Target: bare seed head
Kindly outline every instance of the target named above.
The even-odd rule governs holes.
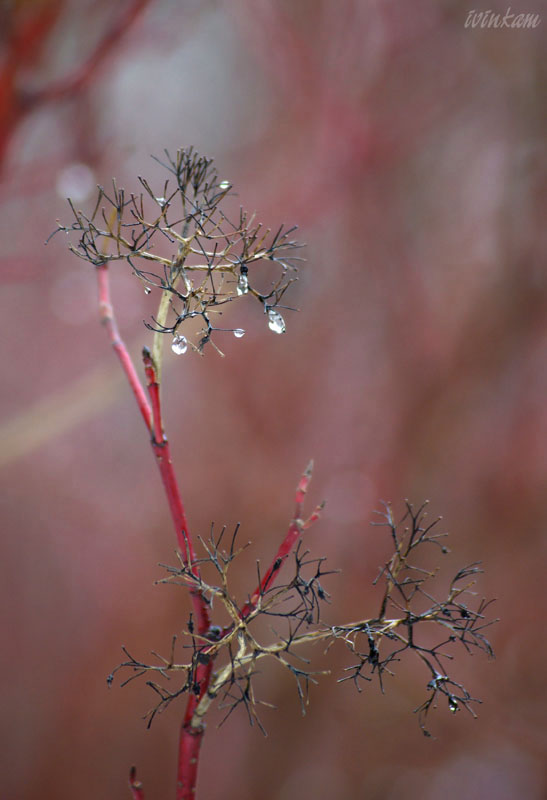
[[[160,308],[145,324],[151,331],[173,335],[172,350],[178,355],[186,351],[181,345],[185,333],[191,347],[200,353],[216,331],[232,331],[238,339],[243,335],[241,327],[227,328],[216,324],[226,305],[244,297],[252,297],[260,304],[270,329],[278,334],[286,331],[285,321],[278,309],[289,286],[297,279],[298,249],[302,246],[290,237],[296,228],[279,228],[275,233],[256,222],[255,217],[240,209],[236,219],[228,214],[226,200],[233,186],[226,180],[220,180],[212,160],[199,155],[191,148],[178,150],[174,158],[165,150],[165,160],[155,159],[170,174],[159,191],[154,191],[145,178],[139,175],[140,193],[127,193],[113,181],[111,190],[99,187],[94,209],[89,216],[69,202],[74,218],[70,226],[59,225],[58,229],[78,237],[69,247],[75,255],[95,266],[121,261],[126,263],[145,288],[145,294],[160,295]],[[192,338],[184,323],[197,318],[203,325]]]

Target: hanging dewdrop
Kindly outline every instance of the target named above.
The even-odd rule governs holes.
[[[267,313],[268,313],[268,325],[270,329],[277,334],[281,334],[286,332],[286,327],[285,322],[281,314],[273,309],[269,309]]]
[[[237,295],[240,296],[247,294],[249,290],[249,282],[247,272],[242,271],[240,275],[239,275],[237,287]]]
[[[188,348],[188,343],[186,337],[182,335],[176,335],[173,339],[171,345],[172,352],[177,355],[185,354]]]

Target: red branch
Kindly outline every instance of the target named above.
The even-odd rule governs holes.
[[[156,443],[165,443],[165,438],[163,428],[160,399],[159,384],[157,381],[157,375],[156,368],[149,349],[145,347],[142,354],[147,384],[148,391],[152,408],[152,432]]]
[[[134,800],[144,800],[144,793],[141,782],[137,780],[136,775],[136,768],[133,766],[130,771],[129,780],[129,784]]]
[[[195,800],[195,791],[199,761],[200,748],[203,739],[204,729],[203,725],[193,729],[190,725],[183,725],[181,732],[179,743],[177,784],[176,795],[176,800]]]
[[[157,372],[149,349],[145,347],[143,351],[143,361],[152,411],[152,423],[151,428],[152,438],[151,443],[165,488],[178,542],[185,564],[189,565],[194,575],[199,578],[199,573],[195,565],[196,557],[192,541],[189,535],[189,529],[185,511],[171,459],[169,443],[164,433],[163,428],[159,385],[157,381]],[[198,625],[198,629],[201,634],[206,633],[209,624],[203,629]]]
[[[253,593],[250,599],[244,606],[240,613],[242,619],[246,618],[256,609],[259,600],[273,583],[287,558],[297,543],[303,531],[310,527],[319,517],[324,504],[319,505],[307,520],[303,521],[301,517],[304,500],[313,473],[313,461],[310,461],[297,486],[295,498],[295,512],[286,535],[278,550],[276,555],[266,573]]]
[[[179,744],[176,800],[195,800],[195,795],[200,749],[205,729],[204,724],[192,727],[192,719],[200,700],[206,692],[210,682],[213,663],[212,657],[207,663],[200,663],[196,670],[196,681],[200,687],[199,695],[191,694],[188,699],[184,718],[180,733]]]
[[[101,322],[105,328],[115,351],[120,361],[136,400],[147,429],[151,431],[152,421],[152,412],[145,393],[125,344],[120,335],[114,315],[110,295],[108,272],[108,267],[106,263],[96,268],[97,272],[99,299],[99,313]]]
[[[190,535],[185,511],[171,458],[169,443],[163,430],[160,391],[155,364],[147,347],[143,351],[143,360],[150,404],[118,329],[111,304],[108,276],[108,264],[97,267],[100,316],[132,389],[146,426],[151,435],[151,443],[165,490],[178,542],[185,564],[189,566],[194,576],[199,580],[199,575],[194,548]],[[204,725],[192,726],[192,720],[199,701],[208,690],[214,659],[204,653],[196,668],[194,681],[198,691],[189,694],[184,718],[180,734],[177,788],[176,800],[195,800],[195,795],[200,747],[204,732]],[[208,633],[210,626],[209,606],[197,587],[189,592],[196,617],[198,631],[202,636]],[[142,786],[136,779],[136,773],[134,767],[130,774],[130,786],[134,800],[144,800]]]
[[[0,65],[0,168],[4,159],[8,144],[15,130],[25,115],[34,109],[38,104],[57,101],[76,94],[93,80],[98,70],[113,52],[118,44],[148,4],[149,0],[132,0],[106,31],[95,49],[73,74],[48,87],[35,91],[24,88],[24,72],[37,60],[48,42],[48,38],[66,3],[62,0],[45,0],[45,2],[12,4],[6,18],[5,52]]]
[[[97,70],[114,50],[116,46],[147,5],[150,0],[133,0],[116,21],[113,21],[94,51],[88,58],[73,74],[50,87],[43,89],[28,97],[30,103],[52,102],[79,91],[94,77]]]
[[[178,542],[184,561],[190,568],[194,577],[199,578],[199,570],[196,565],[196,555],[189,532],[189,528],[184,508],[172,462],[169,443],[164,433],[161,410],[160,389],[157,379],[156,368],[148,348],[143,348],[143,361],[152,411],[152,422],[151,427],[152,437],[151,442],[166,493],[173,521]],[[206,634],[210,625],[209,613],[207,604],[203,597],[197,589],[190,592],[197,620],[198,632],[202,635]]]

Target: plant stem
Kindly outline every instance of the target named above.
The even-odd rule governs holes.
[[[130,771],[129,780],[129,786],[131,790],[134,800],[144,800],[144,793],[141,782],[137,780],[136,773],[136,768],[132,767]]]
[[[190,724],[183,724],[181,731],[179,743],[178,768],[176,796],[176,800],[195,800],[200,749],[205,727],[202,725],[194,729]]]
[[[160,387],[157,380],[155,364],[148,348],[143,348],[143,360],[152,410],[151,443],[161,475],[170,509],[178,542],[185,564],[189,566],[193,574],[199,578],[199,570],[196,564],[196,556],[189,530],[185,511],[178,485],[171,458],[169,442],[164,433],[161,408]],[[198,632],[202,635],[206,634],[210,625],[208,606],[200,591],[190,591],[198,625]]]
[[[147,429],[151,431],[152,421],[152,412],[146,395],[125,344],[121,338],[115,318],[111,301],[108,271],[108,266],[106,262],[96,268],[98,284],[100,321],[104,326],[132,390]]]
[[[108,28],[92,53],[71,75],[50,86],[31,94],[30,103],[42,103],[58,100],[82,90],[92,79],[97,71],[114,52],[120,41],[126,34],[128,30],[138,18],[150,0],[134,0],[120,15],[119,19],[111,21]]]
[[[161,383],[164,335],[161,330],[165,325],[169,311],[172,296],[171,292],[164,290],[162,293],[158,310],[156,317],[156,321],[158,328],[154,335],[152,351],[152,356],[156,371],[157,382]],[[175,288],[181,277],[181,269],[187,256],[190,251],[190,241],[182,238],[179,246],[179,250],[177,258],[174,264],[171,264],[171,279],[173,287]],[[184,226],[186,231],[187,225]]]
[[[146,347],[142,352],[149,398],[149,402],[126,347],[119,333],[111,302],[108,277],[108,265],[105,263],[97,268],[100,319],[104,325],[127,378],[146,426],[151,435],[151,444],[160,473],[179,545],[184,561],[199,579],[199,569],[196,564],[196,557],[178,484],[172,462],[169,444],[163,429],[160,390],[154,360]],[[195,794],[200,748],[205,728],[202,723],[196,724],[194,713],[200,700],[208,692],[214,658],[203,655],[203,662],[198,660],[194,681],[196,692],[189,695],[180,735],[176,800],[195,800]],[[190,592],[199,634],[203,636],[209,631],[210,625],[209,607],[202,593],[197,589]],[[132,770],[130,776],[130,787],[135,800],[145,800],[140,782],[136,781],[136,772]]]
[[[201,699],[208,692],[214,660],[211,656],[207,663],[200,663],[196,670],[196,681],[201,689],[199,695],[189,694],[184,718],[181,728],[179,742],[178,767],[176,800],[195,800],[196,787],[200,750],[205,730],[205,726],[195,713]]]
[[[154,362],[156,367],[158,383],[161,383],[162,361],[164,334],[157,330],[154,335],[152,354]],[[162,293],[157,316],[158,325],[164,326],[169,308],[170,295],[167,291],[162,292]]]
[[[311,525],[318,518],[323,505],[319,506],[305,523],[301,518],[304,499],[313,473],[313,461],[310,461],[297,486],[295,500],[295,513],[288,530],[270,566],[248,601],[241,611],[241,618],[246,619],[256,608],[260,598],[270,587],[273,583],[283,564],[295,546],[303,531]]]

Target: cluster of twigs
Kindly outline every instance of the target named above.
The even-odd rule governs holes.
[[[442,553],[450,552],[444,543],[447,533],[438,531],[439,518],[427,521],[426,502],[416,509],[405,500],[405,511],[398,523],[389,504],[379,513],[382,521],[373,523],[389,529],[394,554],[380,571],[375,583],[384,580],[384,590],[377,619],[342,628],[339,636],[358,660],[346,670],[348,674],[340,680],[352,680],[360,691],[360,680],[368,680],[375,672],[383,693],[383,675],[393,675],[394,664],[400,661],[405,653],[413,653],[425,667],[430,680],[427,685],[428,696],[417,709],[421,729],[426,736],[430,735],[424,724],[428,712],[436,706],[440,694],[446,697],[449,710],[454,713],[462,706],[475,717],[472,705],[481,702],[472,697],[462,684],[456,682],[447,673],[447,665],[454,657],[451,651],[454,645],[462,647],[469,653],[480,649],[493,658],[493,651],[483,631],[494,622],[486,618],[485,613],[493,601],[479,600],[472,609],[468,604],[474,602],[474,577],[482,572],[479,561],[459,570],[451,580],[446,594],[440,600],[434,597],[429,588],[439,569],[425,569],[415,558],[418,548],[423,559],[427,547],[435,547]]]
[[[70,226],[59,225],[58,230],[78,234],[78,241],[69,247],[77,256],[96,266],[116,261],[125,261],[144,285],[147,293],[155,289],[163,294],[158,312],[146,326],[154,332],[175,334],[174,352],[184,352],[188,344],[200,353],[215,330],[232,330],[237,337],[243,335],[243,329],[220,328],[213,317],[220,314],[222,307],[244,295],[252,296],[260,302],[272,331],[285,332],[285,322],[279,310],[282,297],[296,277],[299,244],[290,237],[296,228],[286,229],[282,226],[274,233],[240,208],[238,219],[230,219],[221,206],[232,190],[231,183],[220,179],[211,159],[199,155],[190,148],[178,151],[174,159],[165,151],[165,161],[154,159],[172,175],[164,183],[160,192],[155,192],[145,178],[139,177],[142,190],[139,194],[127,193],[113,182],[110,192],[100,186],[94,209],[89,216],[70,203],[74,218]],[[194,344],[180,334],[181,323],[199,317],[203,324]]]
[[[198,713],[200,720],[215,700],[226,712],[222,722],[239,706],[244,707],[250,721],[264,730],[258,715],[258,706],[270,704],[257,699],[253,683],[259,661],[267,659],[277,662],[294,676],[303,714],[307,705],[309,684],[329,670],[314,671],[299,651],[302,645],[322,642],[326,651],[337,641],[343,642],[355,659],[338,682],[351,680],[361,692],[361,681],[371,681],[375,674],[383,693],[385,674],[393,676],[393,669],[406,653],[413,653],[427,669],[427,699],[417,708],[421,730],[429,737],[424,719],[443,694],[452,713],[464,707],[474,716],[473,704],[480,702],[448,674],[446,665],[453,657],[448,648],[457,643],[469,653],[476,648],[494,656],[483,630],[493,623],[484,617],[490,602],[481,599],[473,610],[468,604],[473,597],[474,576],[482,571],[478,562],[459,570],[450,583],[446,596],[437,601],[428,590],[426,585],[435,578],[437,570],[426,570],[414,563],[416,549],[433,545],[443,552],[449,552],[442,542],[448,534],[436,532],[439,519],[427,524],[426,503],[416,509],[408,501],[403,518],[396,524],[390,504],[385,506],[380,524],[389,528],[394,552],[377,577],[385,583],[378,616],[343,625],[326,624],[321,611],[330,596],[320,581],[334,571],[325,569],[325,558],[312,559],[300,540],[293,553],[292,574],[288,580],[275,584],[267,577],[277,561],[259,582],[256,592],[240,604],[230,591],[228,578],[229,566],[242,550],[235,548],[239,527],[235,529],[228,548],[223,550],[225,528],[216,539],[213,530],[207,540],[200,540],[204,555],[199,559],[200,575],[196,575],[181,556],[179,565],[165,567],[169,575],[158,582],[181,585],[206,597],[210,607],[215,601],[222,603],[232,620],[223,628],[211,628],[206,636],[197,636],[191,617],[184,635],[181,652],[188,654],[180,663],[175,659],[176,640],[174,636],[169,659],[154,654],[159,663],[153,664],[136,659],[125,649],[126,660],[116,668],[132,671],[123,685],[144,674],[159,700],[146,716],[149,725],[156,715],[182,694],[196,691],[195,670],[204,660],[215,659],[216,665],[206,697],[201,698]],[[267,618],[273,641],[264,643],[252,624],[259,617]],[[184,681],[177,689],[167,689],[149,676],[154,675],[168,679],[181,673]],[[217,577],[216,583],[206,581],[202,576],[207,565]],[[278,621],[284,621],[285,629],[280,634]],[[304,477],[312,477],[309,468]]]

